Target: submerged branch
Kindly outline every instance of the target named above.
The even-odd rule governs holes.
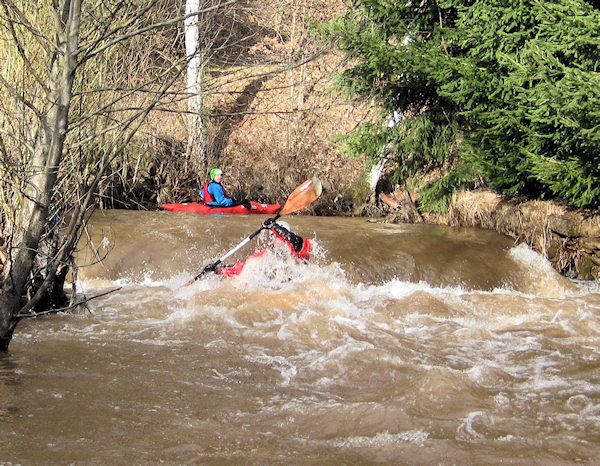
[[[14,317],[19,319],[24,318],[38,317],[39,316],[54,313],[63,312],[81,305],[86,303],[92,300],[109,294],[120,290],[123,287],[119,287],[108,291],[85,299],[77,302],[69,306],[61,308],[46,310],[48,311],[25,313],[27,314],[16,314]]]

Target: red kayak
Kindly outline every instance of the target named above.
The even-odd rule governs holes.
[[[267,204],[251,201],[251,209],[248,209],[241,205],[226,207],[214,207],[201,203],[194,202],[186,203],[162,204],[162,208],[169,211],[178,212],[193,212],[205,214],[213,214],[217,213],[222,214],[274,214],[282,207],[278,204]]]

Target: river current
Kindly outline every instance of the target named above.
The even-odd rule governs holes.
[[[79,246],[76,292],[91,299],[83,310],[25,320],[18,326],[8,353],[0,356],[0,464],[493,464],[567,464],[595,462],[600,455],[600,294],[590,283],[574,283],[557,274],[544,258],[526,247],[490,231],[421,225],[385,224],[359,218],[285,217],[295,231],[311,240],[314,252],[308,265],[268,254],[232,279],[209,274],[187,287],[180,286],[261,226],[264,216],[205,216],[195,213],[113,211],[97,212]],[[268,233],[263,233],[225,262],[232,263],[267,245]]]

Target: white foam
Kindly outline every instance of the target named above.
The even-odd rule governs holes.
[[[542,272],[548,275],[554,275],[556,272],[548,260],[525,243],[522,243],[514,247],[509,250],[509,256],[518,262],[537,273]]]
[[[395,434],[392,434],[387,431],[371,436],[356,436],[332,442],[336,447],[351,447],[355,448],[374,447],[382,447],[388,445],[392,445],[400,443],[413,443],[421,445],[425,443],[429,438],[429,433],[423,430],[419,430],[415,429]]]
[[[486,412],[480,411],[475,411],[470,413],[457,429],[457,434],[458,432],[460,436],[460,432],[462,431],[466,432],[470,438],[475,439],[484,439],[485,435],[477,431],[474,424],[477,422],[483,422],[485,425],[490,423],[490,420]]]
[[[574,296],[581,294],[582,288],[576,286],[558,273],[547,259],[539,253],[535,251],[525,243],[522,243],[510,249],[508,255],[519,264],[520,264],[526,274],[524,278],[525,285],[528,291],[542,297],[557,298],[562,298]]]

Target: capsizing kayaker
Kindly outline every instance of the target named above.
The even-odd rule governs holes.
[[[274,222],[271,218],[263,222],[263,227],[270,230],[273,235],[273,241],[268,247],[254,253],[245,260],[237,263],[232,266],[221,266],[216,269],[217,274],[225,276],[235,276],[240,274],[246,265],[248,261],[259,259],[270,250],[283,251],[290,254],[300,261],[307,262],[310,258],[310,252],[312,248],[311,242],[307,239],[293,233],[290,226],[287,222],[283,221]]]

